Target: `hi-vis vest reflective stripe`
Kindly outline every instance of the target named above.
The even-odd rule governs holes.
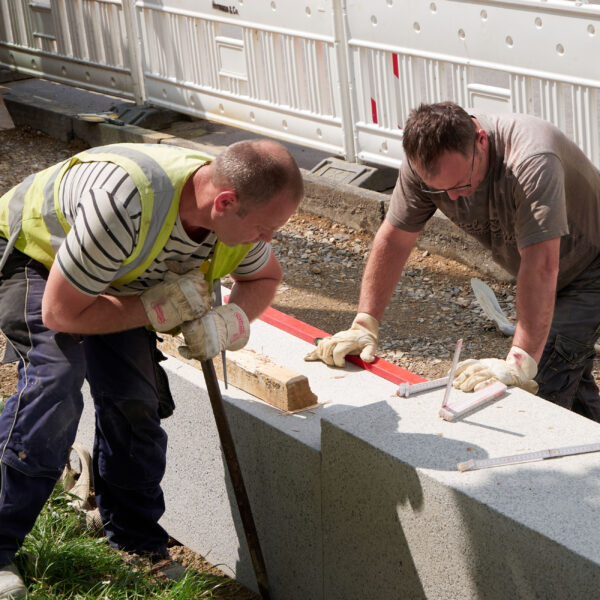
[[[73,165],[86,162],[111,162],[125,169],[132,178],[139,192],[142,208],[138,241],[131,255],[122,264],[112,285],[124,285],[139,277],[153,262],[166,243],[171,233],[177,216],[181,193],[186,180],[200,166],[211,159],[190,150],[172,146],[149,144],[115,144],[89,149],[63,162],[30,176],[0,198],[0,235],[10,240],[0,263],[0,272],[13,247],[43,264],[50,270],[57,251],[70,229],[60,207],[58,191],[62,177]],[[210,281],[232,272],[250,250],[251,244],[229,247],[218,241],[210,265],[204,268]]]

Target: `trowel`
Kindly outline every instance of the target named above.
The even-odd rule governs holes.
[[[492,289],[482,281],[476,278],[471,278],[471,285],[475,296],[480,306],[488,318],[495,322],[497,329],[507,336],[513,336],[516,328],[506,317],[500,306]],[[600,343],[595,343],[595,353],[600,356]]]
[[[476,278],[471,278],[471,285],[475,296],[480,306],[486,315],[490,320],[494,321],[498,330],[507,336],[513,336],[516,328],[507,318],[502,310],[492,289],[482,281]]]

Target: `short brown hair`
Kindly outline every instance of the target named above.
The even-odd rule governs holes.
[[[265,139],[237,141],[216,157],[213,163],[212,182],[221,187],[229,187],[236,192],[242,211],[268,204],[276,195],[287,192],[292,202],[299,203],[303,196],[303,182],[301,173],[292,155],[279,143]]]
[[[411,162],[420,165],[427,173],[436,174],[438,160],[445,151],[457,151],[467,157],[470,153],[476,131],[476,126],[473,120],[465,110],[453,102],[441,102],[433,104],[421,104],[418,108],[411,111],[403,132],[403,146],[405,154]]]

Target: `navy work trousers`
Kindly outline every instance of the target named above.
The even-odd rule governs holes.
[[[42,323],[41,302],[48,272],[42,265],[17,251],[13,251],[0,277],[0,328],[7,338],[7,353],[18,359],[18,388],[16,394],[7,399],[0,417],[0,566],[12,561],[16,551],[31,528],[62,472],[75,437],[83,406],[81,387],[87,377],[95,406],[95,436],[93,454],[94,489],[105,531],[112,545],[128,551],[165,556],[168,536],[158,521],[164,511],[164,499],[160,484],[165,469],[167,437],[159,422],[159,397],[166,378],[158,362],[155,334],[142,328],[109,335],[77,336],[48,330]]]
[[[600,337],[600,255],[572,282],[558,292],[550,333],[540,362],[536,379],[539,385],[539,396],[596,421],[600,421],[600,395],[593,376],[593,364],[595,355],[594,344]]]

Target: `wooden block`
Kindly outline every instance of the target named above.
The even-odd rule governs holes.
[[[238,388],[284,411],[293,411],[306,408],[317,404],[318,397],[311,391],[307,377],[275,363],[271,358],[247,349],[243,349],[239,351],[226,353],[226,364],[228,384]],[[159,348],[187,363],[201,369],[199,361],[183,359],[177,351],[177,347],[183,342],[168,335],[161,334],[163,341],[159,343]],[[221,357],[214,358],[215,370],[219,378],[223,381],[223,369]]]
[[[307,377],[275,363],[271,358],[248,349],[243,349],[238,351],[226,353],[227,373],[228,383],[253,395],[282,410],[293,411],[317,404],[317,397],[310,389]],[[215,369],[219,378],[223,380],[223,370],[221,356],[214,359]]]

